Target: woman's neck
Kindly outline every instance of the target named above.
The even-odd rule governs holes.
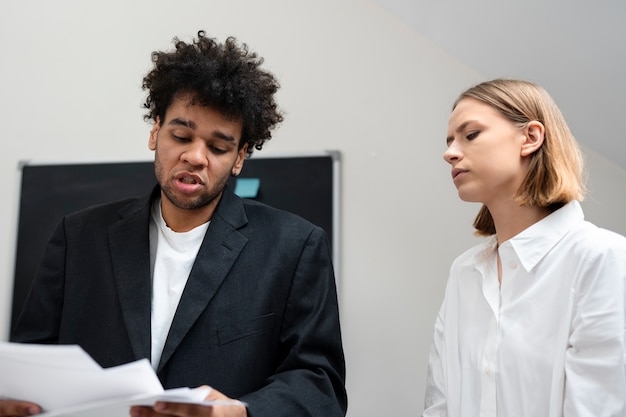
[[[500,244],[510,239],[529,227],[546,217],[551,212],[546,208],[526,206],[522,206],[518,203],[514,201],[487,206],[494,221],[497,241]]]

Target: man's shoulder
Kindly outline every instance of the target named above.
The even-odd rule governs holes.
[[[129,197],[117,200],[92,205],[65,215],[65,222],[76,222],[95,221],[99,223],[115,220],[125,217],[148,207],[150,200],[149,195],[141,196]]]
[[[292,212],[269,205],[255,200],[243,199],[244,210],[245,210],[249,222],[267,222],[283,224],[290,224],[304,228],[312,228],[316,226],[308,220],[299,215]]]

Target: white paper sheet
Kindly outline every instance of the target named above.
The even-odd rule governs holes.
[[[214,401],[203,401],[211,389],[207,387],[194,389],[184,388],[164,391],[162,394],[153,395],[149,394],[142,394],[125,397],[120,397],[107,400],[97,401],[72,407],[55,410],[38,415],[37,417],[128,417],[130,407],[134,405],[141,405],[152,406],[158,401],[163,401],[193,403],[209,405],[213,405],[219,403]]]
[[[0,342],[0,397],[25,400],[39,404],[43,411],[42,417],[103,417],[128,416],[130,405],[152,405],[157,401],[184,402],[210,405],[224,403],[220,402],[203,401],[211,390],[207,387],[193,389],[185,388],[164,390],[148,360],[144,359],[116,367],[103,369],[77,345],[37,345]],[[225,402],[232,405],[236,402]]]

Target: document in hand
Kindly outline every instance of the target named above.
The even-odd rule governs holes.
[[[144,359],[112,368],[102,368],[84,351],[78,345],[38,345],[0,342],[0,397],[29,401],[39,404],[43,410],[42,417],[78,416],[83,417],[105,417],[128,416],[130,405],[152,405],[157,401],[196,403],[209,405],[217,403],[203,400],[210,391],[209,387],[192,389],[184,388],[164,390],[148,360]]]

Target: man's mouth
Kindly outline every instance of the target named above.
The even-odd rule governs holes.
[[[191,178],[183,177],[185,178],[180,178],[179,181],[186,184],[196,184],[198,183],[195,179]]]
[[[181,173],[177,175],[176,174],[175,179],[178,181],[183,184],[190,185],[203,184],[202,178],[198,175],[190,173]]]

